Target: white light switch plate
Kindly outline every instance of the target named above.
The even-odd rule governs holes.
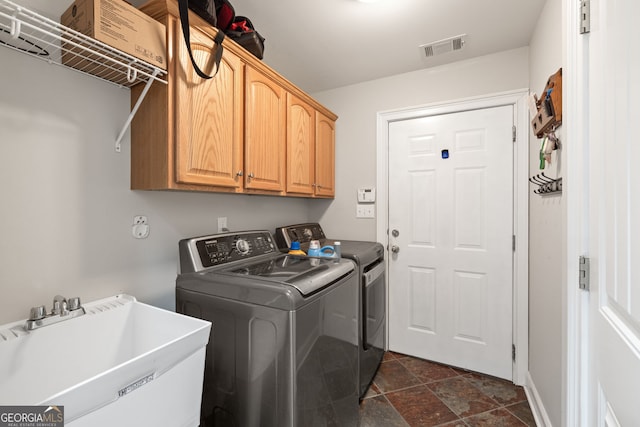
[[[227,222],[227,217],[219,217],[217,218],[218,224],[218,233],[222,233],[223,232],[228,231]]]
[[[367,204],[368,205],[361,204],[357,204],[356,215],[357,218],[374,218],[375,216],[375,205]]]

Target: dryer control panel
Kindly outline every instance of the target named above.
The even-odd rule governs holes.
[[[305,223],[303,224],[299,224],[282,227],[276,229],[276,239],[278,246],[282,249],[290,248],[292,242],[297,241],[303,246],[313,240],[318,240],[323,241],[326,237],[322,229],[318,223]]]
[[[267,231],[252,231],[246,232],[217,234],[182,240],[179,244],[181,269],[182,273],[197,271],[253,257],[276,252],[278,251],[271,233]]]

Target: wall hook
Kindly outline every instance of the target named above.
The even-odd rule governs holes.
[[[562,178],[553,179],[547,176],[543,172],[529,178],[530,182],[538,186],[538,188],[534,190],[534,194],[545,195],[562,192]]]
[[[17,8],[12,15],[11,24],[10,34],[12,39],[16,40],[20,37],[21,29],[21,21],[17,20],[17,17],[20,12],[20,8]]]
[[[132,67],[131,65],[135,64],[136,61],[130,63],[128,68],[127,71],[127,80],[129,83],[133,83],[136,81],[137,77],[137,69],[133,68]]]

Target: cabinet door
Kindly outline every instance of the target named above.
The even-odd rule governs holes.
[[[254,68],[246,65],[245,78],[245,189],[256,189],[283,192],[285,188],[286,128],[286,93],[283,88]]]
[[[287,179],[286,192],[312,195],[314,193],[315,181],[315,110],[307,103],[288,93],[287,98]]]
[[[243,64],[237,56],[227,50],[224,51],[219,72],[213,78],[206,80],[197,75],[189,58],[188,52],[178,22],[174,34],[178,62],[176,66],[177,76],[175,80],[175,155],[176,179],[177,183],[208,185],[241,189],[243,184],[242,175],[243,153],[242,149],[243,133],[242,123],[243,107]],[[213,50],[213,42],[210,37],[192,27],[191,32],[191,48],[197,63],[205,73],[211,74],[215,68]]]
[[[316,195],[326,197],[335,197],[335,121],[316,111],[316,186],[315,190]]]

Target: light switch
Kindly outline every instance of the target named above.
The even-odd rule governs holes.
[[[229,231],[227,225],[227,217],[219,217],[217,218],[218,226],[218,233]]]
[[[375,216],[375,205],[367,204],[368,205],[361,204],[357,204],[356,213],[356,217],[359,218],[374,218]]]

